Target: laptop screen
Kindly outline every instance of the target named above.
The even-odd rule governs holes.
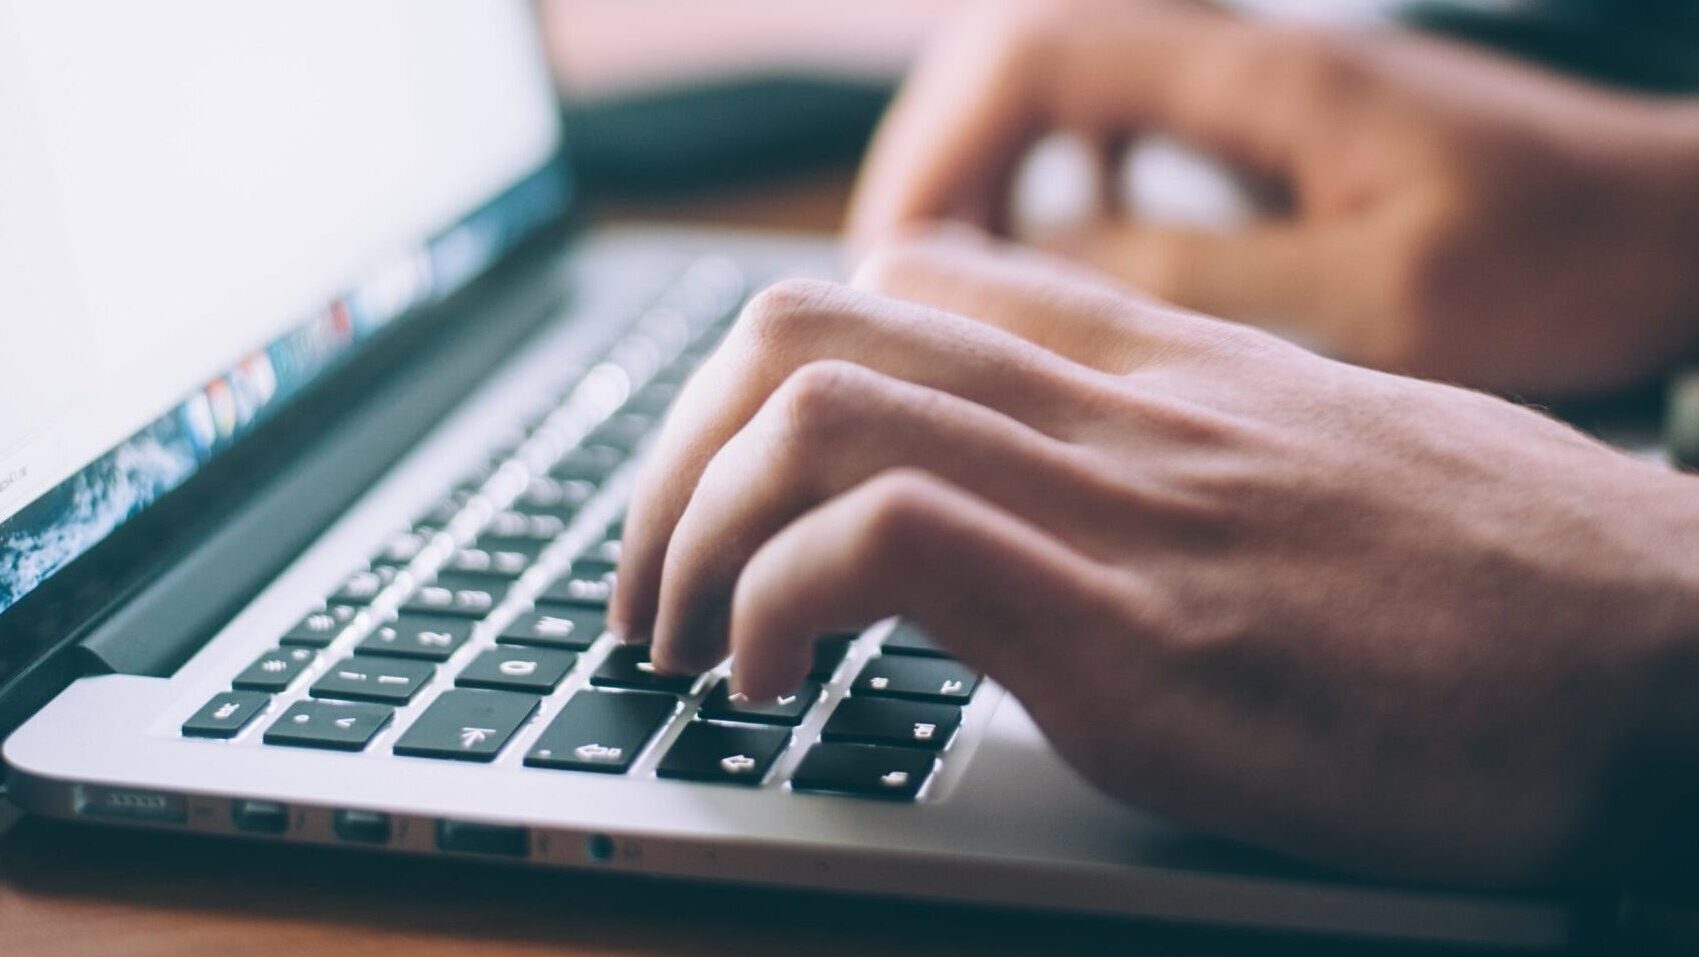
[[[558,116],[526,0],[292,0],[288,3],[234,4],[218,0],[0,0],[0,473],[0,614],[195,472],[318,377],[351,358],[377,330],[465,283],[532,228],[562,212],[567,188],[552,166],[559,147]]]

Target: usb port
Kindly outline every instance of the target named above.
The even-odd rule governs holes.
[[[338,837],[345,841],[374,844],[384,844],[389,841],[391,833],[391,823],[389,815],[379,812],[352,810],[339,810],[334,817],[334,830]]]
[[[237,800],[232,802],[232,820],[238,830],[249,833],[277,835],[284,833],[288,827],[288,810],[286,806],[276,802],[253,800]]]
[[[469,853],[521,857],[526,856],[528,848],[528,831],[523,827],[494,825],[450,820],[440,820],[437,826],[437,845],[440,850]]]

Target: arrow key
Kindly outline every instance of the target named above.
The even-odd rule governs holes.
[[[538,697],[510,692],[470,689],[452,689],[443,692],[396,742],[393,751],[399,755],[483,762],[491,761],[514,733],[538,707]]]
[[[934,768],[935,760],[931,754],[910,749],[827,743],[814,746],[804,758],[792,777],[792,788],[801,791],[820,791],[896,800],[914,800]]]
[[[791,739],[788,729],[726,725],[697,721],[687,725],[657,767],[656,772],[659,777],[758,786],[773,763]]]
[[[726,682],[722,681],[714,687],[702,704],[699,713],[701,717],[712,720],[793,726],[800,724],[811,707],[820,698],[820,685],[808,680],[799,688],[770,702],[753,703],[741,695],[732,694]]]
[[[659,729],[677,712],[678,702],[673,696],[640,692],[611,693],[585,690],[573,695],[526,756],[525,764],[536,767],[620,774],[626,771]]]

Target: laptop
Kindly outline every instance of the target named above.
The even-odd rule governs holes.
[[[655,674],[642,647],[619,647],[602,629],[627,496],[655,423],[752,291],[780,276],[832,275],[832,239],[667,229],[583,232],[557,109],[529,6],[521,0],[313,0],[260,4],[12,1],[0,9],[0,571],[0,722],[8,798],[27,812],[88,823],[577,869],[1372,937],[1534,946],[1568,943],[1589,928],[1604,902],[1560,894],[1509,896],[1358,880],[1205,838],[1104,798],[1056,757],[1018,702],[899,621],[821,639],[809,683],[773,705],[750,709],[726,694],[723,669],[694,679]]]

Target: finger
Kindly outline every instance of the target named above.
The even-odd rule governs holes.
[[[695,673],[713,666],[726,655],[725,613],[738,574],[755,550],[804,511],[883,472],[900,467],[919,468],[962,487],[1080,546],[1102,537],[1103,516],[1115,503],[1093,466],[1071,446],[997,412],[959,398],[839,361],[807,365],[787,380],[749,424],[719,451],[708,465],[668,545],[655,628],[653,661],[664,670]]]
[[[1041,693],[1047,682],[1063,682],[1073,644],[1112,616],[1109,606],[1135,599],[1118,577],[1032,525],[927,473],[900,469],[880,475],[797,519],[760,548],[737,581],[731,618],[734,682],[752,698],[769,698],[795,688],[808,672],[812,637],[824,631],[858,627],[895,614],[915,621],[960,659],[988,673],[1022,697]]]
[[[1112,373],[1123,373],[1194,338],[1203,317],[1188,315],[1079,263],[1028,248],[1004,243],[966,227],[950,226],[907,231],[901,238],[880,242],[859,266],[852,286],[966,315],[1009,330],[1076,362]]]
[[[777,386],[800,366],[821,359],[843,359],[992,408],[1055,435],[1065,435],[1084,404],[1096,398],[1103,382],[1097,373],[1009,333],[960,316],[869,295],[829,283],[791,282],[777,285],[753,299],[727,340],[685,387],[668,418],[640,480],[629,513],[619,583],[610,612],[614,626],[637,638],[651,629],[667,543],[706,463],[754,414]]]
[[[1289,169],[1297,141],[1334,94],[1347,90],[1344,49],[1317,31],[1248,23],[1231,17],[1170,9],[1156,15],[1143,7],[1106,3],[1075,23],[1054,15],[987,18],[947,39],[923,61],[896,100],[875,137],[852,201],[848,227],[852,248],[861,251],[906,223],[943,218],[962,219],[987,228],[997,225],[987,211],[1001,208],[1020,155],[1040,136],[1058,128],[1121,136],[1159,130],[1265,175],[1278,177]]]
[[[1362,333],[1357,318],[1374,314],[1378,307],[1375,291],[1396,281],[1384,273],[1386,257],[1363,257],[1360,250],[1372,246],[1356,227],[1344,226],[1312,227],[1296,223],[1258,225],[1227,231],[1121,223],[1098,225],[1040,239],[1045,247],[1116,276],[1156,297],[1199,312],[1291,330],[1337,346],[1351,347]]]

